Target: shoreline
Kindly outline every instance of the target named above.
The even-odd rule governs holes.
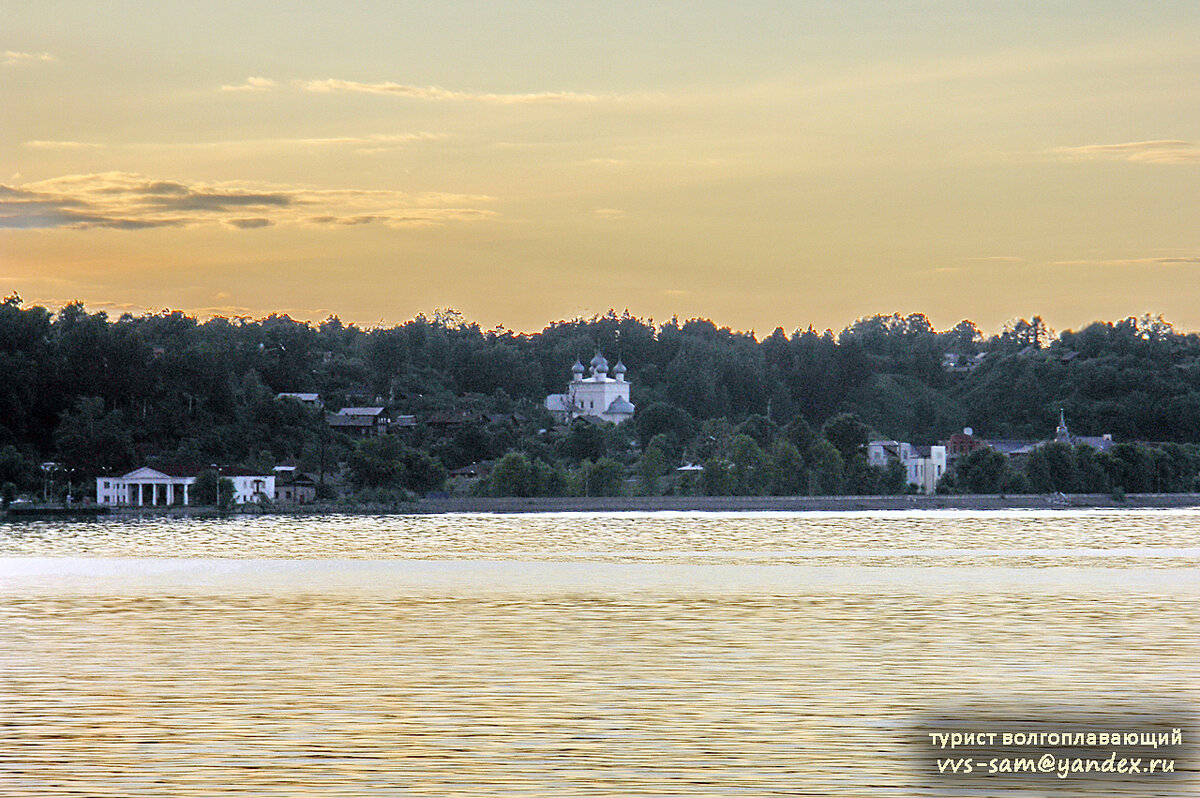
[[[263,515],[382,515],[665,512],[839,512],[941,510],[985,511],[989,510],[1160,509],[1200,507],[1200,493],[1173,494],[1128,494],[1122,502],[1104,494],[835,496],[774,497],[767,496],[556,497],[478,497],[426,498],[396,506],[318,504],[264,508],[243,508],[222,514],[212,507],[130,508],[103,508],[110,511],[98,514],[96,506],[80,514],[53,508],[23,508],[20,513],[7,512],[2,519],[7,522],[61,518],[101,520],[176,517],[212,518]]]

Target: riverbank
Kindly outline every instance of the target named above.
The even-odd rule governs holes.
[[[936,495],[777,497],[769,496],[738,497],[678,496],[638,497],[475,497],[429,498],[395,506],[328,504],[265,508],[241,507],[224,514],[208,506],[158,508],[110,507],[104,517],[124,519],[185,517],[219,517],[223,515],[265,514],[290,515],[367,514],[534,513],[585,512],[598,513],[631,512],[853,512],[872,511],[953,510],[973,511],[1036,509],[1156,509],[1200,507],[1200,493],[1181,494],[1130,494],[1118,501],[1108,494],[998,495]],[[35,511],[17,514],[10,511],[3,520],[46,520]]]
[[[512,498],[474,497],[419,500],[403,512],[425,513],[644,512],[732,512],[747,511],[810,512],[940,510],[1067,509],[1110,508],[1175,508],[1200,507],[1200,493],[1182,494],[1129,494],[1121,502],[1107,494],[991,495],[815,496],[811,497],[735,496],[713,497],[708,496]]]

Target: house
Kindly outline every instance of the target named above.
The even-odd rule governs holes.
[[[636,408],[630,401],[630,384],[626,379],[627,369],[620,359],[612,370],[613,376],[608,376],[608,360],[598,351],[590,364],[590,376],[584,378],[584,367],[578,358],[572,368],[572,379],[564,393],[548,395],[544,405],[558,423],[567,423],[577,418],[593,418],[618,425],[632,418]]]
[[[290,399],[310,407],[321,409],[324,405],[318,393],[305,393],[283,392],[277,394],[275,398],[278,400]]]
[[[931,494],[936,490],[937,483],[946,472],[947,462],[947,451],[944,445],[926,446],[915,446],[909,443],[890,440],[876,440],[868,443],[867,454],[869,464],[878,467],[886,467],[889,462],[894,460],[904,465],[907,484],[917,487],[922,493]]]
[[[118,477],[98,477],[96,481],[97,504],[143,506],[187,506],[193,504],[192,490],[198,475],[204,468],[181,468],[169,466],[144,466]],[[221,478],[230,480],[234,487],[233,503],[237,504],[254,503],[274,497],[276,477],[237,469],[223,469],[219,469]]]
[[[438,412],[429,417],[425,422],[427,426],[445,430],[451,428],[477,422],[482,420],[482,415],[471,411],[452,411],[448,410]]]
[[[947,371],[959,373],[969,372],[975,369],[986,357],[987,353],[980,353],[973,355],[969,355],[952,352],[945,352],[943,356],[942,367]]]
[[[1073,435],[1069,430],[1066,424],[1064,411],[1060,408],[1060,420],[1055,435],[1055,442],[1061,442],[1070,445],[1087,445],[1101,452],[1108,451],[1114,444],[1113,437],[1109,432],[1099,436],[1083,436]]]
[[[949,439],[943,443],[947,451],[947,457],[952,460],[986,446],[986,442],[974,436],[974,430],[970,427],[965,427],[962,432],[951,435]]]
[[[964,428],[962,435],[954,434],[946,444],[952,457],[957,457],[979,448],[986,446],[1010,458],[1019,458],[1027,456],[1037,449],[1051,442],[1060,442],[1071,446],[1087,445],[1102,453],[1115,445],[1112,435],[1107,433],[1099,436],[1083,436],[1071,434],[1066,424],[1064,412],[1060,410],[1060,420],[1053,440],[1001,439],[980,439],[973,436],[971,428]]]
[[[327,415],[327,422],[330,427],[336,430],[361,437],[369,437],[386,433],[391,424],[391,417],[385,407],[346,407],[334,414]]]
[[[275,478],[274,497],[275,503],[290,505],[301,505],[310,503],[316,500],[318,479],[312,475],[301,472],[296,466],[288,465],[274,466]]]
[[[483,460],[466,465],[449,471],[448,474],[452,480],[469,479],[488,476],[491,472],[494,466],[494,461],[488,460]]]

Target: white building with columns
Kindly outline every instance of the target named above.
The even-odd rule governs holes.
[[[618,424],[633,418],[635,407],[630,401],[630,384],[626,379],[627,367],[619,360],[612,370],[612,377],[608,376],[609,369],[608,360],[598,351],[590,364],[590,376],[584,377],[585,368],[578,359],[572,367],[572,380],[563,394],[553,394],[546,397],[545,406],[560,424],[582,417],[590,417]]]
[[[119,477],[98,477],[96,481],[97,504],[143,506],[185,506],[193,504],[192,490],[200,469],[186,469],[141,467]],[[230,480],[234,487],[233,503],[237,504],[254,503],[274,497],[276,476],[255,474],[238,470],[222,469],[221,478]]]

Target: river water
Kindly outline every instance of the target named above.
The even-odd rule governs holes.
[[[1194,739],[1189,713],[1200,704],[1200,511],[949,512],[801,514],[605,514],[271,517],[0,525],[0,796],[402,795],[407,796],[846,795],[850,796],[1198,794],[1194,761],[1179,751],[1175,775],[1084,780],[1045,775],[1010,781],[935,776],[926,729],[989,723],[1020,732],[1047,721],[1178,728]]]

